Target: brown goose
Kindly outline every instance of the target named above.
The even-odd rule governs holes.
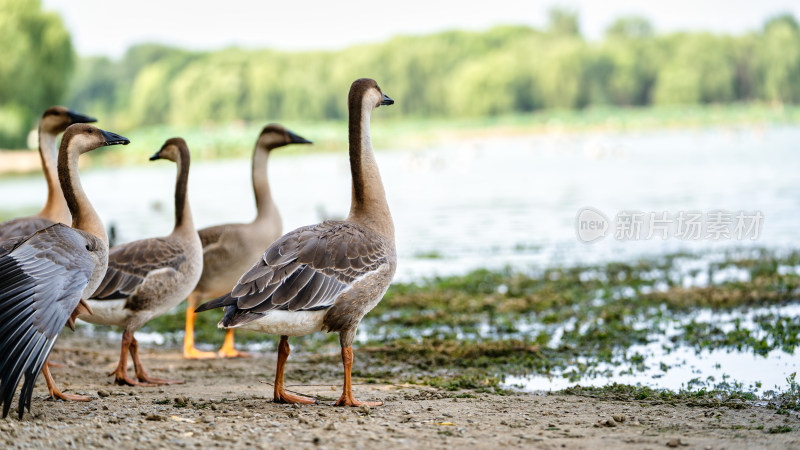
[[[373,79],[358,79],[352,85],[348,96],[350,161],[352,177],[352,201],[349,216],[343,221],[329,221],[297,229],[284,235],[269,247],[258,262],[242,276],[232,292],[198,307],[197,312],[225,306],[225,314],[218,326],[228,328],[241,328],[281,335],[274,389],[274,401],[290,403],[314,403],[313,399],[285,393],[283,378],[284,367],[290,352],[287,336],[300,336],[319,331],[339,332],[344,371],[344,388],[336,406],[379,405],[383,402],[359,402],[354,399],[351,384],[351,372],[353,360],[352,345],[359,322],[381,299],[391,283],[396,267],[394,227],[377,165],[373,153],[369,130],[370,114],[377,106],[394,104],[393,100],[384,95]]]
[[[203,272],[199,282],[188,298],[184,347],[184,357],[190,359],[215,358],[217,353],[198,351],[194,346],[194,334],[195,308],[204,300],[220,296],[230,291],[240,277],[260,256],[263,250],[282,235],[282,221],[271,194],[267,171],[267,161],[271,150],[291,144],[310,144],[312,143],[277,124],[269,124],[263,128],[253,152],[252,167],[252,181],[258,215],[253,222],[246,224],[227,224],[205,228],[198,231],[203,247]],[[224,344],[217,354],[222,357],[248,356],[234,349],[234,329],[229,329],[226,334]]]
[[[165,159],[177,162],[178,168],[175,196],[175,224],[172,233],[166,237],[145,239],[113,247],[109,253],[108,268],[101,283],[88,302],[93,311],[92,315],[79,315],[80,319],[97,324],[121,326],[123,330],[120,361],[114,372],[115,382],[122,385],[150,385],[182,383],[178,381],[156,378],[148,376],[139,358],[137,341],[133,334],[149,320],[165,313],[185,299],[199,280],[202,270],[202,246],[194,225],[187,194],[190,153],[185,141],[180,138],[172,138],[166,142],[150,160]],[[127,356],[129,352],[133,361],[138,382],[127,376]]]
[[[18,413],[21,419],[25,406],[30,407],[34,383],[40,370],[45,376],[51,395],[65,399],[80,400],[88,398],[63,394],[55,388],[46,365],[46,360],[65,324],[74,327],[74,320],[78,313],[90,312],[83,300],[98,287],[106,270],[108,247],[106,232],[100,219],[82,188],[78,173],[78,155],[102,146],[129,143],[129,139],[96,128],[90,125],[76,124],[67,129],[61,144],[58,159],[58,170],[60,182],[72,219],[72,228],[59,223],[53,224],[30,235],[0,242],[0,402],[3,406],[3,418],[8,414],[15,390],[21,379],[25,378],[19,401]]]
[[[57,140],[58,135],[66,130],[71,124],[96,122],[96,119],[75,112],[61,106],[55,106],[46,110],[43,114],[38,128],[39,150],[43,170],[48,188],[47,200],[42,210],[34,216],[13,219],[0,224],[0,242],[15,237],[26,236],[55,223],[71,224],[71,217],[58,179],[57,166],[58,151]]]

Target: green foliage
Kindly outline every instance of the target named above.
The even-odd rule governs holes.
[[[0,48],[3,54],[0,63],[0,147],[25,145],[28,130],[44,109],[59,102],[65,93],[75,59],[70,37],[61,20],[56,14],[42,11],[40,0],[0,0]]]
[[[734,42],[729,38],[703,34],[674,35],[664,42],[670,56],[663,64],[658,74],[654,95],[654,102],[664,104],[683,104],[729,102],[734,100],[735,87]]]
[[[762,95],[765,99],[778,102],[794,103],[800,101],[800,32],[797,21],[791,16],[785,15],[774,18],[766,23],[763,38],[759,43],[759,52],[761,69],[763,73]]]
[[[549,22],[541,31],[527,26],[500,26],[482,32],[449,31],[423,36],[399,36],[382,43],[356,46],[336,51],[292,52],[230,48],[212,52],[192,52],[156,44],[135,45],[119,62],[101,58],[82,58],[70,88],[69,106],[103,118],[105,125],[125,133],[136,128],[162,126],[195,127],[218,123],[285,121],[343,121],[346,117],[345,91],[353,79],[366,76],[375,78],[398,103],[381,115],[422,119],[460,117],[467,119],[529,114],[543,110],[568,111],[599,105],[639,106],[708,104],[755,101],[789,104],[800,102],[800,33],[796,19],[788,14],[769,20],[761,31],[734,37],[693,32],[656,35],[650,22],[640,17],[622,17],[608,27],[604,41],[587,43],[581,36],[577,13],[557,8],[549,12]],[[41,72],[19,57],[21,49],[0,63],[0,79],[7,67],[30,74]],[[29,104],[3,100],[0,112],[1,117],[31,115]],[[5,128],[24,129],[31,119],[2,121]],[[38,2],[26,3],[25,9],[38,8]],[[9,0],[0,0],[0,5],[10,5]],[[0,100],[5,92],[0,85]],[[0,36],[8,34],[3,26]]]
[[[646,18],[635,16],[620,17],[611,25],[606,29],[606,36],[609,38],[636,39],[649,38],[653,36],[654,32],[652,24]]]

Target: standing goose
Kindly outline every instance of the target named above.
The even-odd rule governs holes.
[[[40,370],[45,376],[51,395],[67,399],[79,400],[84,398],[62,394],[54,387],[45,362],[65,324],[74,327],[74,320],[78,313],[90,312],[84,301],[99,285],[106,270],[108,251],[106,232],[100,219],[82,188],[78,173],[78,155],[106,145],[129,144],[129,139],[83,124],[75,124],[67,129],[61,144],[58,159],[58,170],[60,182],[72,219],[72,228],[57,222],[30,235],[0,242],[0,402],[3,406],[3,418],[8,414],[15,390],[23,376],[25,377],[19,401],[18,413],[21,419],[26,405],[30,409],[33,386]]]
[[[161,148],[150,160],[165,159],[176,162],[178,167],[175,194],[175,224],[172,233],[166,237],[145,239],[113,247],[109,253],[108,269],[98,288],[88,302],[94,313],[88,316],[80,315],[80,319],[97,324],[121,326],[123,330],[120,359],[117,368],[109,375],[114,375],[116,383],[122,385],[150,385],[183,383],[148,376],[139,358],[137,341],[133,334],[149,320],[165,313],[185,299],[197,283],[202,272],[202,245],[195,229],[187,195],[187,188],[190,159],[190,152],[183,138],[173,138],[166,141]],[[129,351],[133,361],[138,382],[127,376],[127,355]]]
[[[359,79],[352,84],[348,98],[349,120],[349,149],[352,180],[352,201],[349,216],[343,221],[328,221],[297,229],[284,235],[269,247],[258,262],[242,276],[232,292],[198,307],[197,312],[225,306],[225,314],[218,326],[228,328],[241,328],[281,335],[274,389],[274,401],[290,403],[315,403],[314,399],[289,394],[284,391],[283,372],[290,350],[287,336],[300,336],[319,331],[339,332],[344,371],[344,388],[336,406],[379,405],[383,402],[359,402],[354,399],[351,384],[351,372],[353,361],[352,345],[359,322],[382,298],[390,284],[396,269],[396,257],[393,222],[372,148],[369,128],[371,111],[381,105],[390,105],[395,103],[382,92],[373,79]]]
[[[66,130],[71,124],[96,122],[96,119],[75,112],[61,106],[56,106],[48,109],[44,112],[38,128],[39,150],[42,166],[48,188],[47,200],[42,210],[33,216],[19,218],[0,223],[0,242],[15,237],[26,236],[55,223],[71,224],[71,216],[58,179],[57,164],[58,152],[57,139],[58,135]]]
[[[194,346],[194,334],[195,308],[204,300],[224,295],[235,285],[241,274],[248,270],[254,261],[258,260],[264,249],[282,235],[282,221],[271,194],[267,171],[267,161],[271,150],[290,144],[310,144],[312,143],[277,124],[269,124],[263,128],[254,148],[252,160],[252,183],[256,201],[257,215],[254,221],[247,224],[227,224],[205,228],[198,231],[203,247],[203,271],[199,282],[188,298],[184,344],[184,357],[190,359],[215,358],[217,353],[198,351]],[[218,355],[224,357],[247,356],[234,348],[234,329],[229,329]]]

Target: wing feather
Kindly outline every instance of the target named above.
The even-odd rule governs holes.
[[[0,295],[0,372],[0,403],[3,407],[3,418],[9,413],[15,390],[24,377],[23,387],[20,394],[18,412],[21,419],[25,407],[30,407],[34,383],[65,324],[78,304],[95,268],[95,264],[88,249],[88,242],[80,233],[64,225],[54,224],[10,245],[5,242],[0,245]]]
[[[39,230],[55,224],[56,223],[49,219],[33,216],[14,219],[1,223],[0,224],[0,241],[5,241],[12,238],[28,236]]]
[[[249,322],[272,310],[276,309],[294,311],[317,310],[331,307],[339,295],[351,286],[358,279],[380,268],[394,253],[393,243],[367,228],[351,222],[339,221],[328,221],[320,224],[300,228],[284,235],[270,246],[259,261],[245,273],[224,300],[212,300],[206,308],[198,307],[198,311],[224,306],[235,309],[227,311],[221,325],[232,326]]]
[[[186,262],[186,258],[180,246],[164,238],[153,238],[132,242],[115,247],[110,250],[108,267],[105,275],[97,290],[90,297],[94,299],[101,300],[124,299],[133,295],[149,274],[154,271],[166,268],[170,268],[177,271]]]

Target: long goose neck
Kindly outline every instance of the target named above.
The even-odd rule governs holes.
[[[59,181],[57,164],[58,160],[57,133],[44,130],[40,123],[38,136],[39,142],[39,152],[46,181],[48,188],[47,199],[44,206],[37,216],[49,219],[55,222],[60,222],[66,224],[71,224],[71,216]]]
[[[372,147],[370,133],[370,118],[371,108],[362,101],[349,104],[349,151],[352,181],[352,198],[349,219],[363,224],[385,236],[394,239],[394,227],[381,178]]]
[[[177,175],[175,193],[175,221],[174,232],[179,231],[188,231],[194,234],[195,230],[191,210],[187,197],[188,179],[190,163],[190,154],[188,148],[184,146],[179,146],[179,159],[177,162]]]
[[[279,219],[277,208],[272,197],[267,170],[270,149],[266,148],[263,144],[257,143],[253,153],[252,162],[252,182],[257,211],[256,221],[272,220],[277,217]]]
[[[72,216],[72,227],[90,233],[108,245],[108,238],[102,222],[83,189],[78,171],[78,162],[80,151],[73,146],[69,146],[69,142],[62,141],[59,151],[57,164],[58,176],[65,201]]]

